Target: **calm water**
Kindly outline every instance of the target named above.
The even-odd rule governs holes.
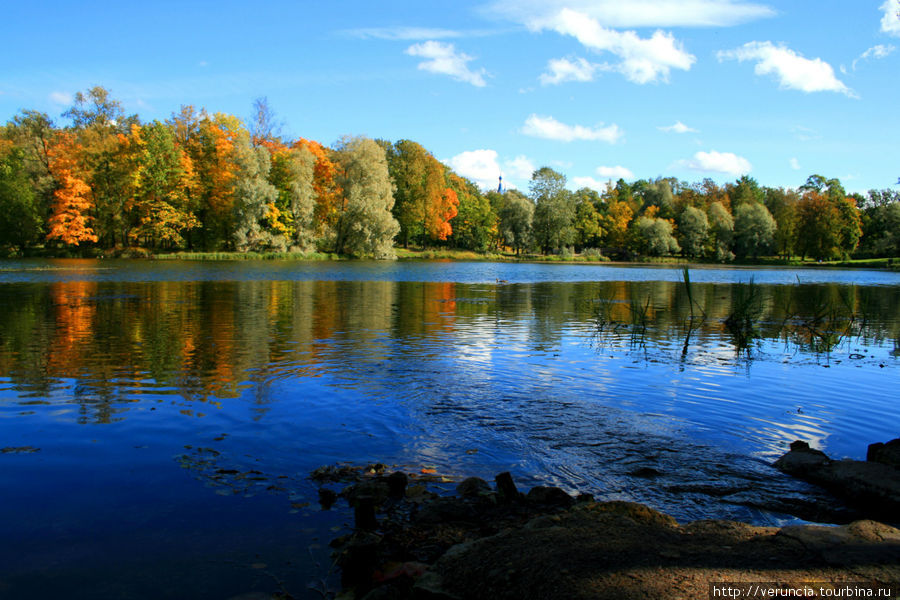
[[[450,476],[492,476],[509,469],[524,488],[541,483],[594,493],[598,498],[643,501],[683,520],[712,517],[778,524],[789,518],[774,502],[805,498],[813,490],[774,471],[768,464],[798,438],[835,456],[864,458],[867,443],[900,436],[900,412],[896,400],[900,347],[900,273],[827,270],[691,269],[691,301],[676,268],[471,263],[377,263],[46,261],[2,261],[0,265],[0,568],[0,598],[228,598],[242,593],[287,591],[296,597],[322,597],[306,587],[333,584],[326,541],[346,530],[351,517],[343,507],[321,512],[308,473],[322,464],[384,462],[412,471],[428,466]],[[752,277],[759,314],[749,339],[737,339],[723,324]],[[645,466],[659,475],[640,476]]]

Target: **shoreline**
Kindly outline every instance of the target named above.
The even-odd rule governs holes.
[[[676,257],[646,258],[631,261],[613,260],[603,257],[599,259],[577,255],[565,256],[532,254],[518,255],[503,253],[482,253],[458,250],[408,250],[396,247],[397,255],[396,260],[400,262],[432,261],[443,262],[480,262],[638,267],[654,266],[676,268],[688,267],[701,268],[723,268],[850,269],[900,271],[900,259],[890,258],[870,258],[820,262],[811,260],[785,259],[770,257],[754,261],[748,260],[725,262],[713,262]],[[19,256],[3,256],[0,260],[39,259],[124,259],[158,261],[235,261],[258,260],[318,262],[324,261],[351,262],[370,260],[323,252],[245,252],[227,251],[193,252],[182,251],[168,252],[154,252],[140,247],[121,250],[105,250],[89,249],[83,252],[66,252],[62,253],[30,250]]]
[[[638,503],[619,501],[599,502],[587,494],[574,497],[559,488],[539,486],[520,493],[508,472],[496,476],[494,485],[473,476],[456,485],[456,495],[443,495],[428,491],[420,475],[397,472],[386,475],[386,466],[378,464],[360,468],[322,467],[311,475],[321,486],[320,496],[336,501],[324,484],[353,481],[339,494],[354,510],[356,525],[353,533],[331,541],[343,588],[337,600],[431,600],[520,599],[706,598],[713,582],[745,587],[760,581],[782,590],[795,590],[816,581],[829,590],[861,582],[882,590],[900,580],[900,529],[867,518],[836,527],[813,524],[764,527],[736,521],[704,520],[680,523],[668,515]]]

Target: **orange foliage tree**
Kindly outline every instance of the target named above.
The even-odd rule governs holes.
[[[76,173],[77,163],[76,156],[80,149],[70,133],[60,132],[50,150],[50,170],[57,183],[57,188],[53,194],[53,202],[46,240],[58,240],[65,244],[77,246],[82,242],[98,242],[98,237],[91,226],[93,218],[90,213],[94,206],[91,196],[91,189],[81,176]]]

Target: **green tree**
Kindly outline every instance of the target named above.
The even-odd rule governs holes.
[[[775,221],[764,205],[754,202],[746,202],[736,207],[734,215],[734,245],[735,253],[741,257],[752,256],[755,260],[761,254],[766,252],[771,248],[777,226]]]
[[[709,230],[709,223],[706,214],[701,210],[695,207],[689,206],[681,213],[678,224],[678,228],[679,240],[682,251],[686,256],[693,257],[701,255],[704,249]]]
[[[344,193],[344,199],[337,222],[336,252],[358,256],[368,256],[381,259],[394,257],[393,240],[401,228],[391,213],[394,203],[392,186],[384,149],[371,139],[363,137],[346,138],[339,143],[336,153],[336,160],[340,169],[338,182]]]
[[[573,225],[575,214],[575,208],[572,196],[565,187],[566,181],[565,176],[548,167],[543,167],[534,172],[529,187],[535,206],[532,228],[535,242],[544,254],[554,250],[559,250],[573,243],[575,236]]]
[[[708,211],[708,217],[710,238],[712,245],[710,256],[719,261],[729,261],[733,259],[734,255],[731,250],[733,242],[734,232],[734,221],[732,215],[724,206],[721,202],[716,201],[710,204]]]
[[[10,141],[23,151],[23,167],[34,193],[35,208],[42,223],[49,219],[51,207],[53,203],[53,194],[56,188],[56,181],[50,170],[50,158],[49,151],[54,140],[56,128],[53,122],[46,114],[30,110],[23,110],[4,127],[2,137]]]
[[[35,196],[30,179],[26,171],[26,152],[22,149],[0,141],[0,246],[19,250],[33,243],[41,233],[41,222],[35,202]]]
[[[506,243],[515,249],[515,253],[519,254],[530,247],[531,241],[533,218],[535,208],[533,202],[517,190],[509,189],[503,195],[503,203],[499,212],[499,223],[500,231]]]
[[[600,195],[594,190],[589,188],[582,188],[574,193],[575,209],[575,220],[574,225],[576,236],[575,242],[578,249],[591,248],[600,248],[605,231],[602,226],[603,217],[598,208],[601,203]]]
[[[775,219],[777,227],[774,240],[775,251],[780,255],[789,259],[795,252],[794,246],[796,238],[797,214],[797,207],[799,200],[799,194],[795,191],[782,188],[765,188],[765,204],[770,213]]]
[[[755,179],[747,175],[743,175],[733,186],[729,186],[728,192],[731,202],[731,208],[737,216],[737,208],[743,204],[752,203],[760,204],[764,202],[765,195],[763,190]]]
[[[631,248],[640,254],[648,256],[661,256],[679,252],[680,248],[673,234],[673,225],[667,220],[655,217],[641,216],[633,222],[631,232]]]
[[[262,147],[254,147],[251,143],[250,136],[246,132],[234,141],[235,161],[238,168],[234,181],[234,248],[241,252],[267,250],[284,251],[287,246],[286,235],[271,227],[273,219],[273,211],[279,192],[268,180],[271,162],[268,151]]]

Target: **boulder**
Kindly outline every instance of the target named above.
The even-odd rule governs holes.
[[[791,450],[775,462],[775,467],[791,475],[821,486],[842,498],[863,513],[896,522],[900,513],[900,467],[875,461],[832,460],[821,451],[812,449],[804,442],[791,443]],[[880,457],[882,450],[875,449],[875,455]],[[894,442],[890,442],[883,447],[888,447]]]
[[[575,499],[567,493],[558,487],[540,486],[536,486],[528,492],[526,499],[529,503],[547,506],[554,506],[562,508],[569,508],[575,503]]]
[[[900,437],[885,443],[876,443],[868,446],[867,455],[867,461],[873,462],[877,462],[896,467],[900,467]]]
[[[484,480],[477,477],[469,477],[458,484],[456,488],[457,493],[463,497],[478,497],[491,492],[492,491],[489,484]]]

